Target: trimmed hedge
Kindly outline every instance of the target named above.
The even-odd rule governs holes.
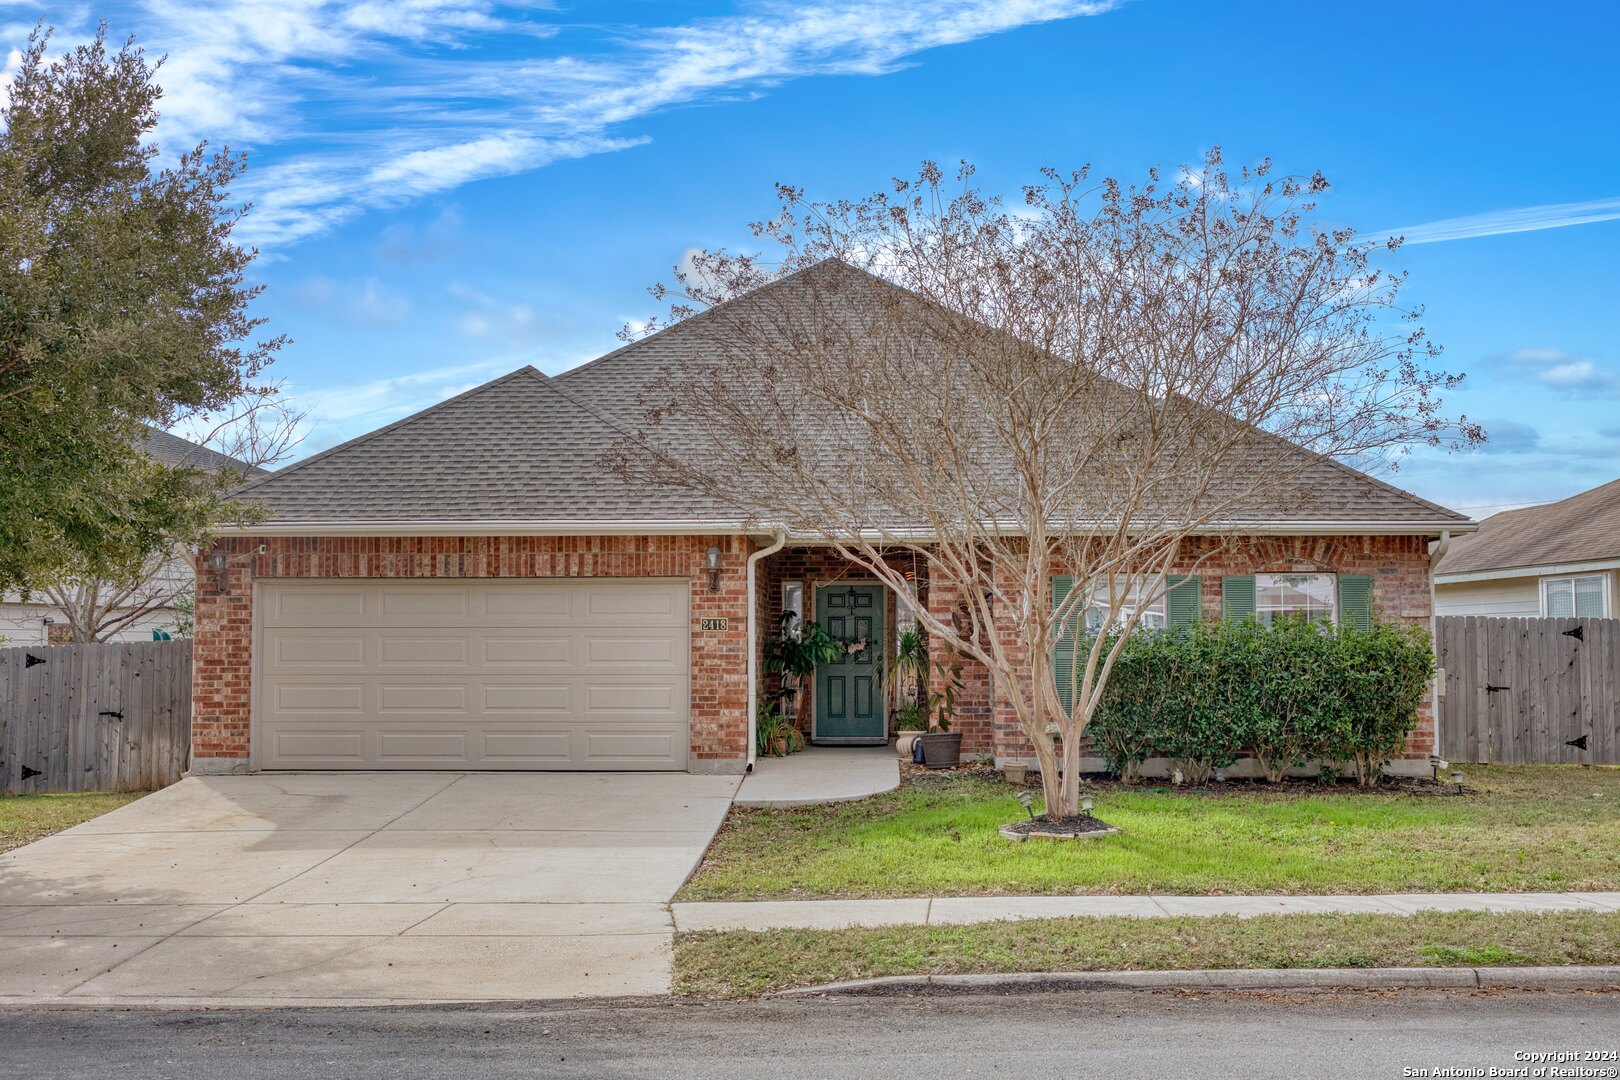
[[[1383,763],[1401,752],[1435,668],[1427,629],[1413,624],[1376,623],[1367,631],[1343,625],[1337,629],[1299,619],[1281,620],[1268,627],[1251,620],[1197,624],[1170,632],[1137,632],[1124,644],[1086,734],[1112,770],[1129,782],[1145,759],[1155,755],[1173,759],[1190,783],[1203,783],[1216,768],[1230,765],[1247,749],[1273,783],[1288,770],[1315,759],[1350,762],[1362,786],[1373,784]]]

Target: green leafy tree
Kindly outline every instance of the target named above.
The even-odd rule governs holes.
[[[64,574],[128,576],[166,545],[202,543],[222,518],[226,478],[204,469],[167,467],[141,452],[144,422],[166,429],[184,421],[219,430],[275,401],[275,389],[259,379],[283,339],[254,340],[261,322],[247,311],[261,287],[244,284],[244,272],[257,253],[230,240],[246,208],[231,205],[227,190],[246,165],[243,157],[200,145],[164,162],[150,137],[158,118],[157,68],[131,40],[112,52],[103,26],[93,40],[51,60],[48,29],[36,28],[18,66],[0,122],[0,489],[0,588],[28,588]]]

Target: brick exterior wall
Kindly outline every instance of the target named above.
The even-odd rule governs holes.
[[[748,616],[759,619],[759,652],[780,623],[782,581],[803,580],[811,619],[816,584],[870,577],[824,547],[787,548],[757,564],[756,610],[747,611],[745,565],[753,544],[745,537],[230,537],[198,557],[193,705],[193,754],[195,761],[246,767],[251,729],[253,584],[257,580],[372,578],[498,578],[685,577],[691,581],[691,770],[740,772],[747,758],[747,668]],[[1274,572],[1365,573],[1373,577],[1377,617],[1427,624],[1431,614],[1427,541],[1420,537],[1340,536],[1189,540],[1175,572],[1200,574],[1204,619],[1221,618],[1221,576]],[[954,729],[964,734],[963,752],[1023,760],[1033,755],[1004,694],[996,690],[986,668],[966,660]],[[1432,703],[1426,698],[1405,755],[1413,761],[1425,760],[1435,747]],[[960,600],[946,584],[930,584],[919,566],[921,600],[933,614],[948,618]],[[723,552],[718,591],[710,591],[705,553],[713,545]],[[216,551],[229,559],[223,583],[216,581],[208,559]],[[726,632],[701,632],[702,618],[728,618]],[[892,649],[895,603],[888,600],[885,656]],[[813,699],[801,706],[799,724],[808,736],[812,726]],[[776,678],[760,674],[761,693],[775,689]],[[1005,645],[1016,655],[1010,631],[1001,628]]]
[[[245,766],[249,751],[252,706],[253,588],[254,581],[361,578],[481,579],[485,578],[684,577],[691,580],[691,771],[741,772],[745,764],[747,739],[746,686],[747,625],[745,563],[752,546],[747,537],[646,537],[230,537],[199,556],[196,596],[192,744],[198,771]],[[711,592],[705,554],[712,545],[723,553],[718,590]],[[224,553],[229,561],[223,582],[217,581],[209,563],[213,553]],[[699,631],[704,618],[728,618],[726,632]]]
[[[1188,540],[1173,572],[1200,575],[1202,618],[1210,622],[1222,618],[1222,576],[1282,572],[1311,572],[1365,574],[1372,576],[1375,619],[1429,624],[1431,615],[1430,566],[1426,537],[1336,536],[1308,537],[1195,538]],[[1025,736],[1005,695],[998,694],[995,711],[995,753],[998,758],[1033,759],[1033,748]],[[1435,748],[1435,725],[1431,690],[1419,709],[1418,724],[1409,737],[1404,756],[1409,761],[1425,761]],[[1006,638],[1010,650],[1017,651],[1009,633]]]

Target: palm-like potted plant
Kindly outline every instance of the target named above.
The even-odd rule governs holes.
[[[934,666],[940,691],[930,695],[928,700],[934,716],[932,729],[921,736],[925,765],[930,768],[951,768],[960,764],[961,733],[950,731],[958,696],[963,687],[962,678],[963,664],[957,660],[950,663],[941,662]]]
[[[928,645],[926,636],[917,628],[903,632],[899,637],[894,657],[890,665],[890,685],[894,688],[897,701],[893,714],[897,752],[902,760],[911,760],[913,744],[928,727],[927,687]]]

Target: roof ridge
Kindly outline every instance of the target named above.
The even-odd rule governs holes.
[[[615,359],[645,344],[664,337],[678,330],[698,324],[742,300],[757,297],[760,293],[774,289],[829,263],[833,263],[851,270],[859,269],[835,257],[829,256],[809,265],[779,276],[758,287],[728,298],[703,310],[669,324],[650,334],[625,343],[609,352],[548,378],[561,380]]]
[[[287,476],[337,453],[368,442],[378,437],[406,426],[431,414],[437,413],[499,384],[513,379],[527,371],[541,374],[532,364],[528,364],[426,407],[386,425],[335,445],[283,468],[254,479],[232,490],[231,497],[243,495],[268,482]]]

